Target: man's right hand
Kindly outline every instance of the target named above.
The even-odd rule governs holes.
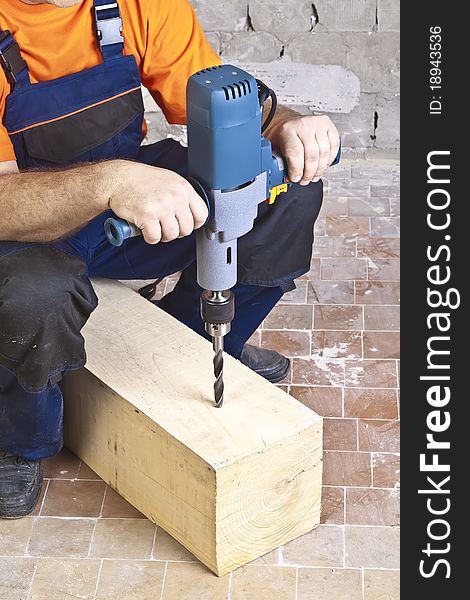
[[[142,231],[145,241],[150,244],[156,244],[161,241],[166,242],[190,235],[194,230],[199,228],[206,222],[208,215],[207,206],[188,181],[174,172],[169,170],[137,163],[119,161],[119,166],[115,173],[117,184],[109,200],[109,206],[117,216],[137,226]]]

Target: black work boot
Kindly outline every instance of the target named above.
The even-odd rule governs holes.
[[[284,379],[288,372],[290,367],[290,363],[289,359],[277,352],[270,350],[257,347],[249,344],[245,344],[240,357],[240,362],[254,371],[272,383],[277,383]]]
[[[19,518],[30,514],[34,509],[38,500],[41,488],[42,480],[42,475],[40,461],[30,461],[10,453],[2,451],[0,451],[0,518],[9,519]]]

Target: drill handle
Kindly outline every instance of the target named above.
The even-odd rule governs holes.
[[[111,217],[105,220],[104,226],[105,234],[110,243],[115,246],[121,246],[124,242],[124,240],[142,235],[142,230],[133,224],[125,220],[114,217]],[[190,177],[185,177],[199,195],[204,200],[210,212],[210,204],[206,193],[202,185],[194,179]]]
[[[285,192],[292,184],[287,177],[287,164],[284,157],[276,153],[272,153],[271,144],[266,139],[263,148],[263,152],[269,153],[264,155],[269,162],[267,163],[269,166],[265,169],[269,171],[268,192],[267,198],[269,203],[272,204],[279,193]],[[342,147],[341,149],[341,142],[336,156],[330,167],[340,163]],[[271,160],[268,159],[268,155]]]
[[[109,242],[113,245],[117,247],[121,246],[123,244],[124,240],[142,235],[142,230],[133,224],[125,220],[113,217],[106,219],[104,226],[105,234]]]

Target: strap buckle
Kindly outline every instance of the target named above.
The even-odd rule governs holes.
[[[14,88],[17,82],[17,74],[28,66],[22,57],[17,44],[13,37],[8,30],[6,30],[0,33],[0,65],[4,71],[7,79],[10,84],[12,89]],[[5,46],[5,42],[7,42],[6,48]]]
[[[122,35],[122,20],[117,2],[109,2],[111,3],[99,6],[95,6],[95,16],[98,41],[100,47],[117,44],[124,44],[124,39]],[[107,10],[111,10],[113,14],[118,15],[107,18],[103,15],[100,14]]]

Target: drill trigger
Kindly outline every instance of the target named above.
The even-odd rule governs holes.
[[[278,196],[282,193],[284,193],[288,191],[288,183],[284,183],[279,185],[272,188],[271,191],[270,196],[267,200],[267,203],[270,205],[274,204],[275,201]]]

